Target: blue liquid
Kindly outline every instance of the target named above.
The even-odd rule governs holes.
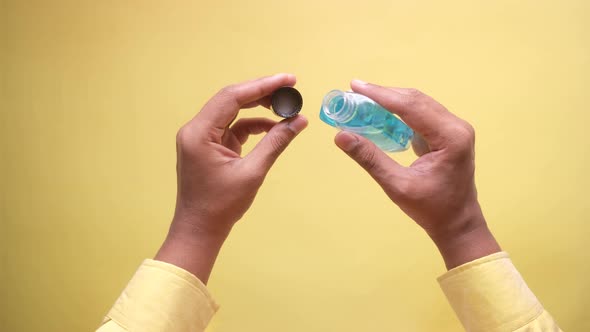
[[[380,148],[385,151],[392,152],[407,150],[414,134],[413,130],[391,113],[367,97],[362,95],[350,92],[344,92],[335,90],[326,95],[320,114],[320,119],[324,122],[331,126],[360,135],[372,141]]]

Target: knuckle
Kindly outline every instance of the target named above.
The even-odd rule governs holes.
[[[257,188],[261,186],[263,184],[265,177],[266,174],[258,169],[249,173],[249,176],[244,179],[244,186],[248,188]]]
[[[434,197],[434,190],[428,185],[424,185],[419,187],[414,183],[408,183],[404,186],[404,190],[403,194],[406,200],[416,203],[425,204],[423,203],[431,201]]]
[[[238,94],[238,89],[237,85],[233,84],[234,85],[229,85],[224,87],[218,92],[217,96],[220,100],[224,101],[228,101],[237,103],[236,97]]]
[[[226,97],[231,96],[235,93],[236,89],[236,86],[234,85],[229,85],[224,87],[217,93],[220,95]]]
[[[414,202],[419,201],[421,196],[421,190],[417,187],[415,182],[409,179],[405,178],[395,178],[395,186],[393,186],[392,193],[396,198],[409,202]]]
[[[182,126],[178,131],[176,135],[176,143],[180,145],[184,144],[187,140],[187,131],[186,127]]]
[[[471,141],[475,141],[475,130],[473,126],[469,123],[465,122],[465,129],[467,132],[466,134]]]
[[[407,91],[408,95],[415,97],[419,97],[423,95],[423,93],[419,90],[415,88],[409,88],[405,91]]]
[[[473,152],[475,144],[475,131],[472,125],[464,121],[459,122],[451,127],[449,132],[452,133],[452,138],[450,142],[450,146],[455,150],[459,152],[459,156],[464,156],[471,155]]]
[[[363,167],[364,168],[369,172],[371,172],[375,170],[377,166],[376,157],[376,153],[375,148],[367,147],[361,147],[358,152],[358,157]]]
[[[255,95],[262,96],[268,95],[267,94],[263,86],[261,85],[257,86],[256,87],[256,91]]]
[[[411,200],[414,196],[415,198],[415,191],[412,185],[407,181],[398,181],[397,185],[396,186],[396,191],[399,196]]]
[[[419,90],[414,88],[410,88],[406,90],[407,94],[405,100],[406,105],[410,108],[417,108],[421,107],[424,103],[424,97],[425,95]]]
[[[475,136],[475,131],[473,127],[468,123],[463,121],[463,123],[456,128],[457,136],[458,138],[461,143],[466,146],[470,146],[474,144]]]
[[[454,141],[461,146],[469,144],[468,132],[465,128],[461,126],[456,126],[458,127],[453,128],[454,137]]]
[[[185,125],[179,129],[176,135],[176,144],[178,153],[187,154],[192,154],[194,150],[197,146],[197,138],[194,131],[189,128]]]
[[[274,135],[270,137],[270,142],[273,152],[278,155],[284,151],[291,140],[288,133],[284,133],[282,134]]]
[[[394,172],[385,170],[387,171],[381,172],[379,177],[374,177],[385,192],[388,196],[396,202],[399,200],[404,198],[405,188],[405,182],[402,182],[403,178],[399,176],[399,173]]]

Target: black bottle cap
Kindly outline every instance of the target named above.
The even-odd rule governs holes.
[[[302,97],[298,90],[294,89],[296,88],[286,86],[278,89],[274,92],[271,98],[271,108],[275,114],[281,117],[286,118],[290,118],[296,116],[300,111],[302,107],[303,103]]]

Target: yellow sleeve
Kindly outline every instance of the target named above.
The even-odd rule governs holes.
[[[513,331],[524,332],[545,331],[561,331],[557,324],[536,298],[512,263],[507,253],[500,252],[478,259],[455,268],[442,275],[438,280],[447,298],[466,331],[471,332],[477,332],[484,331],[488,332]]]
[[[148,332],[153,331],[182,332],[189,332],[203,331],[218,308],[204,285],[192,274],[176,266],[163,262],[148,259],[144,261],[105,318],[97,332],[113,332],[136,331]]]

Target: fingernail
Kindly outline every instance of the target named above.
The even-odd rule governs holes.
[[[367,82],[357,79],[353,79],[351,83],[353,84],[362,85],[366,85],[367,83]]]
[[[302,130],[306,128],[308,124],[308,120],[303,116],[299,115],[287,122],[287,127],[296,134],[299,134]]]
[[[347,152],[351,151],[359,142],[358,138],[354,135],[350,133],[342,131],[337,136],[335,141],[338,146],[343,150]]]

